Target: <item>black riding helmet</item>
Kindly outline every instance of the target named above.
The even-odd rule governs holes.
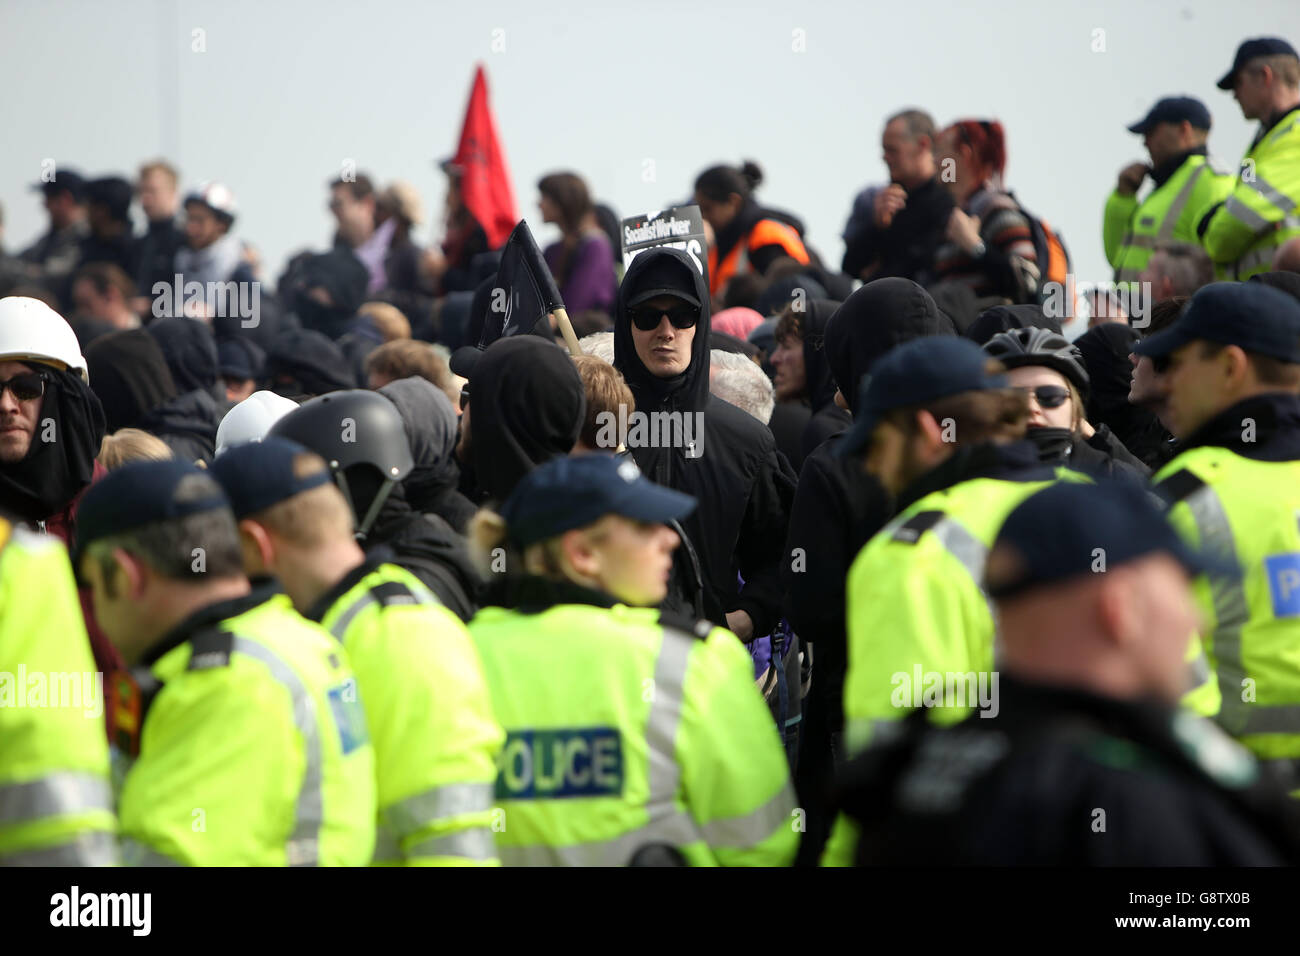
[[[1030,327],[1000,332],[983,345],[983,349],[1007,368],[1042,366],[1060,372],[1077,390],[1086,403],[1090,389],[1090,379],[1080,350],[1060,334],[1044,328]]]
[[[354,514],[357,538],[365,537],[393,488],[413,470],[414,462],[401,414],[390,400],[377,392],[356,389],[333,392],[311,399],[276,422],[269,434],[293,440],[324,458]]]

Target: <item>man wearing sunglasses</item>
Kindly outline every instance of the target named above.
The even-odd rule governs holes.
[[[781,616],[781,588],[778,575],[795,481],[789,465],[777,452],[772,432],[748,414],[709,395],[709,298],[706,281],[685,253],[667,246],[643,251],[631,262],[620,289],[615,322],[615,361],[635,399],[635,413],[651,422],[650,434],[662,438],[665,430],[654,428],[655,416],[677,415],[680,422],[700,423],[697,429],[681,428],[670,442],[639,440],[635,425],[623,439],[642,472],[654,482],[696,496],[700,506],[681,522],[690,546],[678,549],[664,609],[693,614],[698,606],[712,622],[729,628],[745,641],[770,633]],[[696,585],[692,550],[698,562],[700,586]]]
[[[1294,662],[1300,643],[1300,389],[1300,303],[1284,292],[1253,282],[1211,284],[1198,292],[1175,323],[1135,345],[1136,354],[1150,358],[1165,396],[1163,419],[1179,442],[1180,453],[1155,475],[1157,493],[1170,503],[1170,520],[1189,540],[1211,543],[1231,560],[1234,570],[1197,579],[1196,594],[1206,621],[1196,703],[1261,759],[1300,764],[1300,673]]]

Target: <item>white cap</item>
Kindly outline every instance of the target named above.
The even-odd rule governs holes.
[[[227,448],[252,441],[261,441],[279,419],[299,407],[294,401],[267,390],[259,390],[235,406],[224,416],[217,430],[215,457],[221,455]]]
[[[34,361],[74,370],[88,383],[87,364],[75,334],[64,318],[53,309],[38,299],[19,296],[0,298],[0,361]]]
[[[225,184],[218,182],[202,182],[191,192],[185,198],[184,203],[198,202],[207,206],[215,212],[225,216],[232,222],[236,217],[237,209],[233,193]]]

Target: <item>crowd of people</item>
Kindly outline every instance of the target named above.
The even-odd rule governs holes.
[[[59,169],[40,181],[50,228],[0,268],[0,863],[254,865],[1281,864],[1300,858],[1300,495],[1300,58],[1284,39],[1246,40],[1219,84],[1260,127],[1239,170],[1220,173],[1206,160],[1210,110],[1190,96],[1163,97],[1136,124],[1151,161],[1126,167],[1099,206],[1113,280],[1079,296],[1063,240],[1006,187],[1008,135],[995,119],[963,119],[941,127],[920,108],[891,115],[880,138],[889,180],[854,197],[838,269],[817,254],[798,216],[760,204],[758,165],[709,167],[693,183],[708,254],[669,241],[624,260],[618,216],[572,171],[542,177],[539,212],[562,236],[541,254],[566,308],[500,318],[519,298],[450,161],[442,241],[424,249],[411,238],[426,216],[417,190],[350,172],[325,186],[337,228],[328,250],[295,255],[271,289],[229,187],[208,181],[181,195],[179,171],[162,160],[143,164],[134,182]],[[1063,328],[1078,307],[1091,318],[1073,342]],[[137,199],[148,226],[137,235],[129,213]]]

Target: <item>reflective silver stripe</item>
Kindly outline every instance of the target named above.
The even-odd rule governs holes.
[[[969,572],[975,584],[982,589],[984,580],[984,570],[987,553],[987,547],[976,538],[963,526],[952,518],[945,517],[930,530],[946,548]]]
[[[373,594],[367,591],[340,615],[329,628],[330,633],[338,640],[342,642],[348,628],[357,615],[373,604],[378,603]]]
[[[233,650],[263,662],[273,677],[288,689],[292,698],[295,723],[304,740],[306,755],[306,766],[295,809],[295,827],[286,846],[289,866],[316,866],[319,858],[319,832],[323,819],[322,778],[322,751],[315,703],[295,671],[275,653],[258,642],[236,636]]]
[[[1153,235],[1137,235],[1130,233],[1124,239],[1123,246],[1132,248],[1145,249],[1154,249],[1156,244],[1157,238]]]
[[[0,866],[41,866],[45,867],[64,866],[114,866],[118,861],[116,841],[111,833],[102,831],[80,833],[70,841],[54,846],[20,851],[9,855],[0,854]]]
[[[1276,254],[1276,246],[1269,246],[1256,248],[1244,254],[1234,265],[1236,277],[1240,278],[1244,273],[1261,265],[1270,267]]]
[[[756,809],[745,815],[714,820],[702,825],[701,830],[709,846],[742,849],[755,846],[766,840],[784,823],[790,823],[790,814],[795,806],[794,793],[788,781],[771,799]]]
[[[1256,173],[1253,183],[1244,181],[1250,185],[1266,200],[1285,215],[1289,215],[1295,211],[1297,207],[1296,201],[1261,177]]]
[[[1189,662],[1188,667],[1190,679],[1189,691],[1198,688],[1206,683],[1210,677],[1208,661],[1202,645],[1196,658]]]
[[[491,809],[494,790],[492,783],[460,783],[442,786],[408,798],[381,811],[379,829],[385,851],[389,846],[396,847],[404,837],[428,826],[435,821],[467,814],[485,812]],[[376,858],[381,858],[377,847]]]
[[[403,854],[395,836],[390,830],[380,826],[376,833],[376,842],[372,860],[378,862],[395,863],[401,861]]]
[[[1247,205],[1234,194],[1227,198],[1224,208],[1228,215],[1232,216],[1245,224],[1255,233],[1260,233],[1273,227],[1273,223]]]
[[[1197,183],[1201,176],[1207,172],[1208,167],[1202,162],[1188,177],[1186,181],[1167,210],[1157,235],[1158,241],[1167,241],[1172,237],[1176,225],[1189,201]]]
[[[678,847],[702,840],[698,828],[682,814],[657,823],[646,825],[606,841],[560,846],[533,845],[527,846],[498,846],[498,855],[505,866],[626,866],[639,850],[651,844],[666,844]]]
[[[38,779],[0,786],[0,827],[37,819],[101,810],[111,811],[113,806],[111,791],[108,781],[92,773],[73,771],[58,771]]]
[[[174,859],[156,851],[144,844],[130,838],[123,838],[121,842],[122,859],[123,865],[142,867],[175,867],[185,865]]]
[[[676,737],[682,711],[684,682],[690,655],[696,639],[670,628],[664,628],[653,678],[653,698],[647,718],[646,733],[649,790],[647,805],[651,825],[680,813],[674,802],[680,780],[680,769],[675,756]]]
[[[497,858],[497,852],[491,830],[486,827],[476,827],[450,834],[425,840],[412,846],[407,854],[407,858],[456,857],[481,861],[490,861]]]
[[[1203,485],[1184,499],[1198,530],[1201,547],[1205,550],[1215,552],[1236,570],[1226,575],[1220,574],[1208,575],[1216,620],[1213,641],[1221,703],[1217,721],[1232,735],[1239,737],[1248,719],[1247,711],[1251,709],[1241,698],[1242,680],[1245,676],[1241,651],[1241,630],[1249,618],[1239,561],[1230,524],[1221,500],[1211,486]]]
[[[1300,705],[1267,705],[1251,704],[1246,706],[1247,714],[1240,735],[1257,734],[1300,734]]]

